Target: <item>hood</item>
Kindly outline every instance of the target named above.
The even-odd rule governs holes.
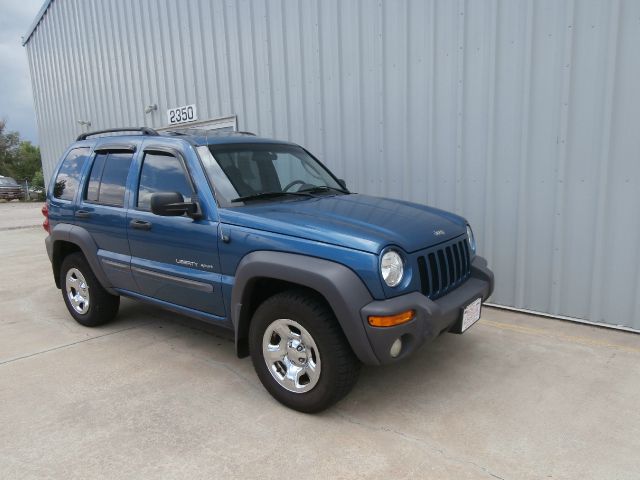
[[[395,245],[411,253],[451,239],[466,232],[466,222],[462,217],[437,209],[405,201],[374,197],[358,194],[331,196],[320,196],[312,198],[281,200],[251,204],[241,207],[220,210],[220,222],[233,224],[337,245],[378,254],[386,246]]]

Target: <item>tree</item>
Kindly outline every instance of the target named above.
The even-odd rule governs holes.
[[[21,141],[18,132],[10,132],[6,130],[6,121],[0,119],[0,175],[10,176],[20,182],[26,179],[31,181],[38,170],[42,167],[39,147],[35,146],[28,141]]]
[[[35,173],[31,181],[33,187],[37,188],[44,189],[45,185],[44,180],[42,169],[40,167]]]
[[[36,172],[41,168],[41,161],[39,148],[33,145],[28,141],[21,141],[15,153],[12,171],[13,173],[13,177],[21,181],[25,179],[31,180]]]
[[[13,164],[15,152],[20,142],[19,134],[16,132],[10,132],[6,131],[6,121],[0,119],[0,175],[11,176],[12,170],[11,166]]]

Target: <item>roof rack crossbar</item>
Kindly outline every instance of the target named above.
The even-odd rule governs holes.
[[[108,133],[127,132],[131,132],[138,131],[142,133],[142,135],[155,136],[159,135],[157,131],[153,129],[146,127],[130,127],[126,128],[116,128],[101,130],[94,131],[81,134],[77,137],[76,141],[86,140],[90,136]]]

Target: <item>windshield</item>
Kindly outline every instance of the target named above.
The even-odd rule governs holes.
[[[13,186],[17,185],[17,183],[13,178],[7,177],[3,177],[5,178],[0,178],[0,185],[3,186]]]
[[[283,144],[234,144],[230,145],[212,145],[198,148],[205,169],[220,201],[225,206],[231,206],[254,200],[280,201],[286,198],[300,198],[313,195],[324,194],[347,193],[334,176],[321,164],[299,146]]]

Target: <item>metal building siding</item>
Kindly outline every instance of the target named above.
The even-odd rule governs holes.
[[[521,0],[454,1],[284,0],[199,1],[53,0],[27,43],[46,176],[67,144],[82,130],[76,120],[91,120],[91,129],[128,125],[164,126],[167,108],[196,102],[200,120],[237,113],[241,129],[298,142],[317,154],[356,191],[422,202],[465,215],[474,227],[482,252],[496,272],[494,303],[640,329],[640,137],[637,126],[640,119],[640,3],[633,0]],[[156,103],[159,110],[145,116],[144,107]]]

